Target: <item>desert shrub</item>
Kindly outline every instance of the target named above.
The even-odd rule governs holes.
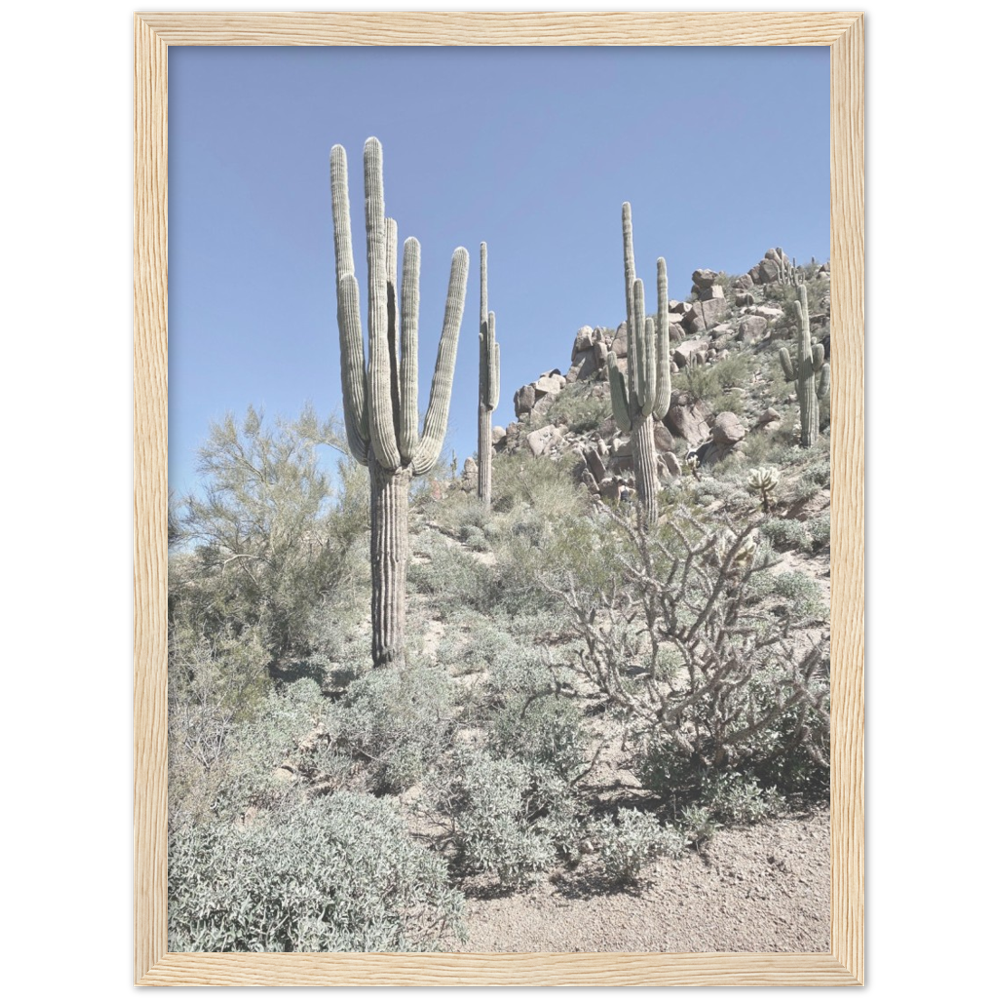
[[[336,793],[292,810],[281,817],[243,825],[218,822],[179,829],[170,839],[168,854],[168,946],[171,951],[326,952],[437,950],[461,930],[461,896],[448,886],[446,862],[411,841],[399,816],[387,803],[351,793]]]
[[[531,764],[552,768],[558,776],[570,781],[583,770],[586,746],[580,710],[575,703],[564,697],[558,697],[543,690],[524,698],[514,698],[489,721],[488,744],[495,756],[517,758]]]
[[[699,851],[711,841],[715,834],[716,827],[711,810],[704,806],[694,805],[689,805],[680,812],[679,821],[680,827],[688,843]]]
[[[813,545],[814,549],[820,549],[829,546],[830,542],[830,513],[828,509],[806,522],[806,527],[813,541]]]
[[[664,855],[679,857],[683,852],[685,844],[683,836],[671,825],[661,826],[653,815],[630,808],[622,808],[619,812],[616,820],[606,816],[594,826],[594,832],[600,841],[600,856],[607,874],[616,881],[635,882],[643,868],[656,857]]]
[[[405,670],[375,670],[349,685],[344,698],[331,708],[325,720],[331,744],[337,751],[361,763],[370,789],[377,793],[402,791],[417,782],[450,745],[454,728],[452,713],[452,687],[441,669],[411,665]]]
[[[809,576],[799,571],[793,571],[773,575],[774,587],[772,593],[781,604],[781,613],[797,621],[826,620],[829,616],[823,591],[817,582]]]
[[[495,589],[494,573],[491,567],[485,566],[459,545],[449,543],[440,534],[424,531],[418,551],[426,558],[410,562],[408,573],[408,584],[418,592],[433,597],[439,609],[450,611],[461,608],[488,609],[492,606]]]
[[[797,549],[806,552],[812,551],[813,540],[806,525],[797,520],[775,517],[764,522],[760,528],[761,535],[770,541],[776,549],[781,550]]]
[[[762,788],[754,778],[735,774],[715,775],[704,790],[702,799],[713,815],[723,822],[744,825],[756,823],[779,814],[786,807],[785,799],[774,787]]]
[[[554,399],[542,415],[532,420],[529,424],[530,429],[551,424],[565,424],[570,432],[585,433],[594,430],[612,414],[610,397],[603,397],[595,394],[592,384],[585,381],[567,384]]]
[[[339,447],[332,423],[321,427],[308,409],[296,423],[281,422],[274,428],[266,427],[261,413],[251,407],[239,423],[231,414],[213,426],[199,457],[200,489],[182,498],[175,511],[173,530],[177,557],[170,560],[169,611],[172,626],[190,628],[205,634],[256,632],[274,662],[309,652],[304,627],[315,605],[348,577],[360,571],[350,554],[367,526],[367,490],[350,463],[342,461],[339,491],[320,467],[316,448],[321,442]]]
[[[504,887],[519,885],[552,867],[560,856],[573,856],[578,850],[581,826],[576,814],[577,803],[567,782],[552,769],[513,758],[498,758],[485,750],[461,748],[455,755],[449,768],[438,775],[431,794],[434,806],[449,818],[460,861],[467,870],[492,873]]]
[[[749,363],[747,353],[734,351],[726,358],[705,365],[689,364],[674,376],[674,387],[705,401],[716,413],[728,411],[738,414],[743,413],[744,405],[742,394],[728,391],[744,384],[749,376]]]

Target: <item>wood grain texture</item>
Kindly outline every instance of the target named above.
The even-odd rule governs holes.
[[[149,13],[135,16],[135,174],[134,285],[135,747],[135,981],[143,985],[355,985],[472,986],[695,985],[824,986],[857,984],[863,981],[864,825],[863,769],[864,457],[863,409],[864,275],[864,50],[862,17],[857,13],[715,14],[318,14]],[[170,954],[166,952],[166,563],[167,462],[167,51],[169,45],[532,45],[823,45],[831,47],[831,155],[832,325],[836,346],[832,359],[832,597],[832,952],[827,954],[468,954],[464,955]]]
[[[519,13],[406,12],[384,13],[143,13],[139,15],[169,45],[544,45],[754,45],[832,45],[860,15],[842,12],[828,13]]]
[[[166,732],[167,626],[167,131],[167,46],[139,17],[135,18],[134,226],[134,837],[135,973],[137,980],[166,952],[166,838],[167,736]]]
[[[864,46],[863,21],[860,17],[831,47],[831,327],[836,338],[831,360],[831,681],[832,727],[831,854],[831,952],[863,982],[864,838],[864,259]]]

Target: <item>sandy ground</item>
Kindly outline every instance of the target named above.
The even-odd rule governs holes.
[[[467,952],[737,951],[760,952],[824,952],[829,950],[830,879],[829,814],[825,809],[808,816],[770,821],[751,828],[720,830],[702,856],[691,852],[679,860],[659,860],[642,884],[627,890],[608,885],[598,873],[596,861],[587,857],[574,872],[562,872],[530,889],[499,895],[487,880],[467,885],[466,921],[470,938],[459,950]]]

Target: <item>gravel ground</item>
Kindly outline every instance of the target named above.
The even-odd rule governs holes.
[[[830,886],[829,812],[824,810],[808,816],[771,821],[751,828],[720,830],[702,855],[691,853],[679,860],[662,860],[644,872],[645,882],[629,890],[609,886],[597,872],[598,865],[589,857],[573,872],[563,872],[530,889],[511,894],[498,895],[487,880],[466,885],[468,939],[461,952],[576,952],[631,951],[694,952],[723,951],[772,952],[829,952]]]

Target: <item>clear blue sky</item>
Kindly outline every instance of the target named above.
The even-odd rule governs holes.
[[[616,325],[624,316],[620,211],[623,200],[632,202],[638,275],[652,284],[658,255],[667,260],[671,298],[687,297],[692,269],[705,266],[740,274],[776,244],[801,260],[829,257],[829,49],[816,48],[169,48],[169,377],[171,486],[183,492],[195,486],[196,453],[212,421],[253,403],[271,416],[295,417],[309,400],[322,416],[341,407],[328,154],[335,142],[347,149],[356,265],[365,292],[362,144],[372,134],[384,145],[386,212],[398,221],[400,242],[412,235],[421,241],[420,407],[427,402],[443,311],[451,252],[459,245],[469,248],[471,265],[446,445],[462,459],[476,450],[479,243],[490,245],[489,292],[502,354],[501,397],[494,423],[511,421],[513,390],[552,367],[568,369],[574,332],[582,325]]]

